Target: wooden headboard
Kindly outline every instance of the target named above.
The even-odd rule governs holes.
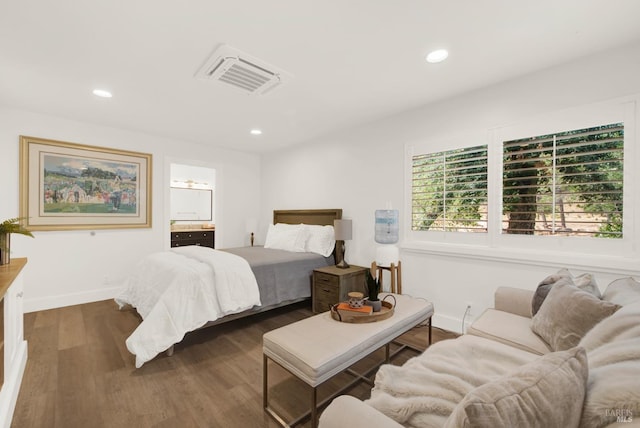
[[[310,209],[308,210],[274,210],[273,220],[273,224],[279,223],[294,224],[299,224],[301,223],[315,225],[334,225],[334,220],[342,218],[342,209]]]

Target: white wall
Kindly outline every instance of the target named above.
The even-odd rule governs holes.
[[[49,139],[149,153],[153,154],[152,228],[142,229],[79,231],[50,231],[34,232],[35,239],[17,235],[12,235],[12,257],[28,257],[29,261],[25,273],[25,311],[32,311],[111,298],[116,295],[126,274],[144,255],[169,248],[169,210],[170,162],[216,168],[216,212],[216,246],[229,247],[246,245],[248,241],[245,230],[247,216],[255,217],[260,201],[260,156],[214,148],[182,141],[170,140],[149,135],[77,122],[44,115],[9,109],[0,109],[0,146],[2,153],[0,160],[0,220],[19,215],[19,134]]]
[[[374,225],[374,210],[386,208],[387,201],[400,210],[401,219],[405,219],[404,152],[406,145],[451,138],[469,132],[481,132],[555,111],[633,94],[640,93],[640,43],[597,55],[423,107],[409,112],[357,127],[286,150],[264,155],[262,167],[263,195],[261,226],[267,225],[271,210],[302,208],[344,208],[344,217],[353,219],[354,232],[352,241],[347,242],[347,262],[367,266],[375,258]],[[585,268],[585,264],[577,264],[569,257],[548,262],[513,261],[502,258],[475,257],[418,250],[406,237],[402,240],[403,292],[424,297],[434,302],[436,314],[434,324],[460,332],[460,324],[467,302],[473,302],[472,315],[477,315],[492,305],[494,288],[503,285],[534,289],[538,282],[561,266],[568,266],[576,274]],[[596,277],[602,289],[619,273],[640,275],[640,268],[617,272],[613,269],[598,268]],[[636,208],[634,224],[640,228],[640,219]],[[637,136],[627,136],[629,141],[637,146]],[[637,259],[626,265],[640,266]],[[406,221],[401,221],[401,229],[406,230]],[[259,239],[264,239],[264,226]]]

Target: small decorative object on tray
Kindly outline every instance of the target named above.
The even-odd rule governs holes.
[[[364,306],[365,304],[364,298],[364,294],[360,292],[349,292],[348,295],[349,299],[348,304],[348,306],[355,309],[356,308],[360,308]]]
[[[394,295],[389,294],[382,299],[381,310],[377,312],[372,312],[370,306],[364,306],[358,309],[351,307],[349,303],[343,302],[333,305],[330,310],[332,318],[340,322],[353,323],[367,323],[379,321],[389,318],[393,315],[396,303]],[[385,300],[388,298],[393,298],[393,303]]]

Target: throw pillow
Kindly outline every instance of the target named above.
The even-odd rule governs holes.
[[[305,252],[306,250],[305,246],[308,233],[302,224],[294,225],[279,223],[274,225],[270,225],[268,231],[264,247],[267,248],[278,249],[295,252]]]
[[[307,225],[305,226],[308,231],[308,237],[306,243],[306,251],[322,255],[322,256],[327,257],[331,256],[335,247],[335,235],[333,226],[329,225],[324,226],[316,225]]]
[[[573,276],[568,269],[564,268],[556,273],[547,277],[539,283],[532,300],[532,316],[536,314],[553,285],[561,281],[569,281],[579,288],[591,293],[596,297],[601,298],[601,294],[594,277],[587,272],[576,277]]]
[[[521,367],[509,375],[480,386],[468,393],[456,407],[445,424],[445,428],[462,427],[488,428],[503,427],[577,427],[580,421],[585,394],[588,374],[588,366],[585,350],[578,347],[569,350],[547,354]]]
[[[603,299],[619,305],[623,306],[640,301],[640,283],[632,278],[628,277],[619,279],[612,282],[608,285],[603,296]]]
[[[551,349],[558,351],[569,349],[577,345],[582,337],[595,325],[618,310],[620,306],[610,302],[599,299],[588,292],[582,290],[566,282],[558,282],[550,291],[536,315],[532,319],[531,327],[533,332],[537,334],[550,345]]]

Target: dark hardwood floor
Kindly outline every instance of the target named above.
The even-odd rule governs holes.
[[[163,354],[136,370],[133,355],[125,348],[125,340],[141,321],[134,309],[120,311],[112,300],[99,302],[25,314],[25,337],[28,342],[28,360],[12,424],[14,428],[37,427],[277,427],[276,423],[262,409],[262,336],[265,332],[312,315],[308,302],[235,321],[188,334],[170,358]],[[276,365],[269,363],[270,404],[287,417],[293,419],[308,409],[309,387]],[[352,378],[347,374],[341,374],[319,387],[319,399],[328,396]],[[402,340],[415,346],[426,346],[427,327],[417,327],[403,336]],[[385,357],[380,350],[356,365],[357,370],[366,370]],[[346,392],[364,400],[369,397],[371,387],[362,382]],[[395,356],[393,363],[399,364],[416,355],[415,351],[407,349]],[[434,329],[434,341],[455,337],[453,333]]]

